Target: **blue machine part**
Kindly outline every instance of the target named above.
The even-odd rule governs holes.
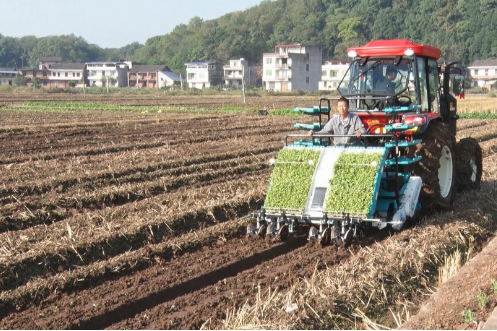
[[[396,113],[411,112],[416,111],[419,109],[421,109],[421,105],[411,105],[409,106],[398,106],[388,107],[383,110],[387,113]]]
[[[300,107],[294,108],[294,112],[301,112],[305,114],[328,114],[330,110],[328,107],[323,107],[316,106],[312,107]]]
[[[377,147],[378,151],[379,150],[383,149],[383,154],[381,164],[379,165],[375,180],[373,187],[373,200],[371,205],[370,208],[368,216],[369,218],[373,217],[373,216],[376,211],[376,207],[381,183],[382,173],[383,175],[383,170],[385,166],[386,159],[388,155],[388,150],[387,148]]]
[[[321,129],[321,125],[318,123],[307,124],[303,123],[297,123],[293,125],[293,127],[298,129],[313,130],[319,130]]]

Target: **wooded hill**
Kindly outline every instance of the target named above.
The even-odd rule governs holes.
[[[230,59],[243,57],[253,64],[262,62],[262,53],[273,52],[275,44],[296,43],[322,46],[325,59],[345,58],[347,47],[363,44],[370,40],[404,38],[419,43],[430,44],[443,49],[442,57],[446,59],[459,60],[466,66],[474,60],[497,57],[497,0],[282,0],[266,1],[244,11],[230,13],[213,20],[205,21],[198,17],[192,18],[188,24],[177,25],[170,33],[149,38],[144,45],[133,43],[119,49],[104,49],[87,43],[83,38],[72,35],[37,38],[31,36],[20,38],[4,37],[0,35],[0,66],[20,66],[22,57],[32,66],[36,65],[38,56],[61,55],[64,62],[84,62],[88,61],[128,59],[146,64],[167,64],[172,70],[183,71],[185,62],[205,60],[216,60],[225,63]]]

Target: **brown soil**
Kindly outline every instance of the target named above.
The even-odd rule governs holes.
[[[462,267],[456,275],[451,278],[445,283],[439,287],[437,291],[424,303],[419,312],[407,322],[403,324],[401,328],[406,330],[413,329],[425,330],[434,329],[459,329],[474,330],[480,322],[485,322],[494,309],[497,305],[497,293],[494,293],[491,280],[497,280],[497,239],[493,239],[482,251]],[[482,291],[488,298],[487,304],[483,307],[478,303],[477,297],[478,291]],[[463,311],[469,311],[473,312],[475,318],[474,322],[465,322],[462,315]]]
[[[443,251],[449,252],[475,238],[474,251],[479,251],[496,227],[497,206],[492,189],[497,177],[496,160],[492,151],[497,142],[490,126],[493,122],[481,126],[477,121],[461,121],[461,136],[477,136],[489,143],[483,147],[484,169],[482,190],[460,194],[454,211],[427,217],[417,226],[394,235],[387,231],[376,232],[355,240],[351,247],[309,246],[305,234],[291,237],[283,243],[245,237],[245,226],[254,219],[237,219],[261,206],[271,171],[266,161],[282,147],[284,136],[298,119],[266,116],[177,112],[148,115],[95,112],[50,113],[9,111],[0,113],[0,141],[13,143],[0,152],[0,274],[0,329],[123,329],[174,329],[226,328],[227,311],[236,311],[245,304],[252,305],[271,289],[287,300],[301,301],[289,294],[298,293],[309,299],[295,316],[284,313],[280,306],[267,308],[266,314],[287,319],[293,328],[366,327],[353,309],[363,304],[371,308],[365,312],[377,322],[395,326],[394,321],[385,316],[400,302],[411,302],[410,313],[417,311],[427,291],[432,288]],[[453,287],[439,295],[427,319],[423,319],[424,309],[406,325],[413,328],[457,328],[461,326],[460,310],[470,309],[482,320],[497,302],[490,290],[490,279],[497,278],[496,269],[487,259],[494,257],[483,252],[488,264],[468,264],[472,273],[461,272],[462,282],[450,281],[440,288]],[[313,295],[298,291],[318,273],[332,275],[334,282]],[[474,297],[480,288],[490,297],[486,310],[478,308]],[[171,105],[182,102],[193,106],[195,98],[172,98],[153,101]],[[196,105],[233,105],[228,99],[207,98]],[[265,315],[258,327],[279,328],[275,321]],[[152,104],[148,98],[123,99],[122,104]],[[95,98],[94,102],[118,103],[117,99]],[[288,98],[293,107],[307,101]],[[12,97],[8,102],[14,104],[22,101]],[[49,96],[37,96],[42,100],[51,100]],[[62,100],[77,100],[63,95]],[[260,105],[271,100],[258,100]],[[481,136],[481,129],[490,132]]]

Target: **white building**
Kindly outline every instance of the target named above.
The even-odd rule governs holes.
[[[489,59],[487,60],[477,60],[472,63],[468,68],[469,71],[472,78],[472,87],[487,87],[490,91],[491,85],[497,81],[497,59]]]
[[[62,88],[66,88],[70,87],[71,82],[75,85],[83,84],[85,76],[85,63],[58,63],[56,64],[51,64],[49,71],[48,83],[48,87]]]
[[[246,85],[256,86],[257,82],[257,67],[249,66],[247,61],[243,57],[238,60],[230,60],[230,64],[223,67],[224,73],[224,77],[225,85],[234,87],[238,88],[242,88],[242,81]]]
[[[112,86],[121,87],[128,87],[128,71],[132,66],[131,62],[89,62],[85,65],[87,65],[88,78],[87,78],[89,86],[105,86],[105,84],[102,84],[102,78],[109,79],[114,78],[116,83]]]
[[[14,84],[12,82],[18,73],[18,71],[14,68],[0,68],[0,85],[10,85]]]
[[[159,81],[159,88],[161,88],[165,86],[169,87],[176,86],[181,86],[182,84],[182,78],[178,75],[175,73],[171,71],[161,71],[158,73]]]
[[[221,64],[217,62],[207,61],[202,62],[195,62],[185,63],[186,66],[187,82],[189,88],[196,88],[201,89],[219,85],[222,83],[222,72],[223,68]]]
[[[351,62],[350,61],[336,60],[331,61],[327,61],[322,67],[322,75],[321,80],[319,83],[319,90],[326,91],[333,91],[337,89],[340,83],[346,74]]]
[[[293,44],[289,45],[275,45],[275,53],[263,53],[263,70],[262,77],[263,85],[266,90],[283,91],[301,90],[308,91],[317,91],[319,87],[319,82],[321,78],[322,68],[322,51],[320,47],[314,46],[305,46],[298,44]]]

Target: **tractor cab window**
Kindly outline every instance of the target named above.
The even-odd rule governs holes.
[[[430,109],[433,112],[440,113],[440,102],[439,97],[440,83],[439,78],[440,78],[438,70],[438,65],[436,61],[432,59],[428,59],[428,81],[429,89],[428,98]]]
[[[403,59],[399,60],[394,58],[370,58],[366,60],[362,59],[354,60],[345,76],[350,79],[343,79],[338,88],[339,94],[350,97],[358,97],[351,100],[356,99],[358,108],[376,109],[382,109],[387,106],[404,105],[408,105],[414,100],[415,90],[412,82],[412,63],[410,59]]]
[[[420,91],[420,95],[421,99],[419,101],[420,106],[421,104],[422,110],[423,112],[428,110],[429,109],[428,102],[428,92],[426,68],[426,59],[424,58],[419,58],[417,59],[418,71],[419,85]]]
[[[423,111],[427,111],[439,113],[440,111],[440,82],[437,62],[433,59],[419,58],[417,60],[418,67],[418,71],[420,90],[420,95],[421,99],[419,104],[421,105]]]

